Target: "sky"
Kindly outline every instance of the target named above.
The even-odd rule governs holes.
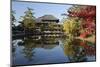
[[[72,5],[59,4],[47,3],[41,3],[37,2],[39,3],[33,2],[23,2],[19,1],[21,2],[15,1],[13,1],[12,4],[12,10],[14,10],[16,14],[15,15],[16,20],[21,20],[19,18],[21,17],[19,16],[24,16],[25,14],[24,13],[27,9],[27,7],[34,9],[33,11],[35,14],[33,15],[37,18],[40,17],[44,15],[52,15],[59,19],[61,22],[61,18],[62,20],[64,16],[63,16],[60,14],[67,13],[67,11]]]

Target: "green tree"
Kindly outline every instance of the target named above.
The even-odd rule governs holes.
[[[26,15],[22,16],[21,17],[23,21],[22,22],[25,29],[31,29],[35,28],[35,17],[33,16],[34,12],[31,12],[34,10],[30,8],[27,8],[28,10],[24,12],[25,14]]]
[[[70,36],[76,37],[74,36],[78,36],[80,32],[79,33],[81,22],[82,21],[78,18],[74,18],[70,17],[64,21],[63,28],[65,32],[67,35],[67,36],[71,37]]]
[[[11,13],[11,20],[12,24],[11,22],[12,26],[15,26],[15,24],[14,24],[16,21],[14,14],[15,14],[15,11],[12,10]]]

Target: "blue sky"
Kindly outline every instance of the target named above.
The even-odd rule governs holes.
[[[39,3],[33,2],[35,3],[29,2],[19,2],[13,1],[12,4],[12,10],[15,10],[16,14],[15,15],[16,19],[19,20],[20,16],[24,16],[24,13],[27,9],[27,7],[34,9],[33,13],[34,12],[35,12],[34,16],[37,18],[42,16],[45,15],[53,15],[59,19],[60,19],[60,20],[64,17],[60,15],[64,13],[67,13],[67,11],[72,5],[56,4],[52,4],[44,3]]]

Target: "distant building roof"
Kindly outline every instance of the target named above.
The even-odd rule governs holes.
[[[45,15],[36,19],[36,22],[49,21],[54,21],[59,22],[59,19],[55,17],[52,15]]]

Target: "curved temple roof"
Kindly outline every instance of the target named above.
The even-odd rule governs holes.
[[[52,15],[45,15],[36,19],[36,22],[49,21],[54,21],[59,22],[59,19],[55,17]]]

